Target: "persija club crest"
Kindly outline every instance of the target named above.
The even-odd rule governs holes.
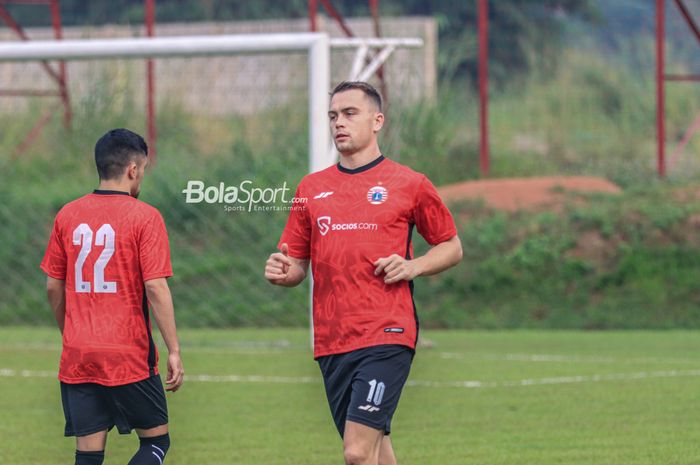
[[[374,205],[378,205],[383,203],[387,200],[388,196],[388,190],[381,186],[375,186],[368,190],[367,199],[370,203]]]

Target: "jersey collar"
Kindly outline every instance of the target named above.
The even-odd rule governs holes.
[[[381,155],[375,159],[371,162],[367,164],[354,169],[349,169],[341,166],[339,162],[336,166],[340,172],[348,174],[357,174],[368,170],[376,166],[386,158],[382,155]]]
[[[107,190],[103,190],[95,189],[92,194],[105,195],[125,195],[129,196],[131,194],[130,193],[123,191]]]

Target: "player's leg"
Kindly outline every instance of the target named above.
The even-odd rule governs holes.
[[[414,351],[406,347],[395,345],[384,345],[357,351],[361,360],[353,376],[351,400],[348,407],[346,428],[352,428],[351,432],[347,430],[344,439],[345,450],[350,451],[349,455],[358,463],[389,465],[397,465],[391,442],[388,436],[391,431],[391,421],[398,405],[401,393],[409,373]]]
[[[128,465],[161,465],[170,446],[170,441],[167,424],[148,429],[136,429],[139,438],[140,446],[138,450],[131,460]]]
[[[135,429],[139,437],[139,448],[130,461],[128,465],[162,465],[170,445],[170,439],[168,431],[168,415],[165,394],[160,376],[155,375],[145,380],[130,384],[116,387],[113,391],[113,398],[120,412],[117,424],[120,433],[126,434]]]
[[[104,460],[104,455],[107,433],[114,425],[113,411],[105,396],[105,387],[90,383],[76,384],[61,383],[61,398],[66,422],[64,435],[76,437],[75,465],[101,465]]]
[[[378,465],[379,461],[380,449],[383,441],[384,431],[377,429],[352,421],[347,421],[345,425],[345,431],[343,441],[344,453],[344,457],[346,465]]]
[[[101,465],[104,460],[104,454],[108,430],[98,432],[84,436],[76,437],[76,444],[75,465]]]
[[[379,465],[397,465],[397,461],[394,453],[392,444],[389,435],[385,435],[382,440],[379,453]]]
[[[391,429],[391,419],[398,403],[401,391],[409,373],[414,351],[406,347],[389,345],[357,350],[349,353],[322,357],[318,359],[324,381],[328,401],[334,421],[344,442],[346,464],[378,464],[381,450],[387,465],[393,465],[391,461],[394,456],[390,440],[382,447],[384,439]]]

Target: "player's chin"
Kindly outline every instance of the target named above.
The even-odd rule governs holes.
[[[336,148],[338,152],[342,154],[348,152],[353,152],[354,148],[352,144],[347,142],[337,142],[336,140]]]

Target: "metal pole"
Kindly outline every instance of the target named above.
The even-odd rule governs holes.
[[[64,108],[64,124],[66,129],[70,129],[72,114],[67,84],[67,70],[65,61],[61,60],[59,63],[59,92]],[[62,31],[59,0],[51,0],[49,5],[51,12],[54,35],[56,40],[62,40]]]
[[[478,71],[480,102],[480,167],[482,176],[488,176],[490,167],[489,152],[488,102],[488,0],[478,0],[478,23],[479,45],[479,56]]]
[[[380,18],[379,11],[379,0],[369,0],[369,5],[373,21],[374,31],[375,37],[380,38],[381,36]],[[378,69],[376,74],[380,82],[380,91],[385,103],[384,112],[388,111],[389,103],[388,88],[384,73],[384,68],[382,64]]]
[[[318,25],[317,24],[317,20],[318,0],[308,0],[308,10],[310,25],[310,32],[317,32]]]
[[[157,136],[156,120],[155,93],[154,60],[149,58],[147,61],[147,137],[150,154],[152,158],[152,162],[156,161],[157,152],[156,148]],[[146,0],[145,7],[145,13],[146,31],[148,37],[154,37],[155,7],[155,0]]]
[[[320,0],[329,15],[334,18],[339,26],[348,37],[354,37],[353,33],[345,22],[343,18],[337,10],[333,6],[329,0]]]
[[[29,38],[21,27],[4,7],[0,4],[0,18],[19,36],[22,41],[29,41]],[[41,65],[45,70],[49,76],[51,76],[60,86],[60,75],[54,71],[52,67],[45,60],[41,60]]]
[[[664,89],[665,49],[665,0],[656,0],[656,51],[657,55],[656,66],[657,121],[657,170],[660,177],[665,177],[665,97]]]
[[[683,0],[674,0],[680,12],[686,21],[691,31],[694,35],[699,42],[700,40],[700,28],[695,22],[692,15],[685,4]]]

